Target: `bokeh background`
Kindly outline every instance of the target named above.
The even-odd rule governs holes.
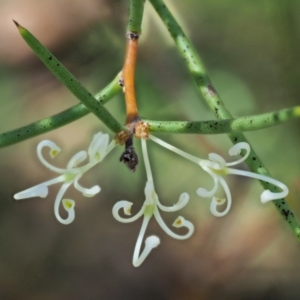
[[[257,181],[236,177],[227,177],[233,196],[233,205],[229,214],[222,218],[214,218],[209,211],[209,200],[199,198],[194,191],[200,186],[209,188],[212,184],[211,178],[196,166],[149,142],[149,151],[158,195],[164,204],[173,205],[183,191],[190,193],[191,201],[181,214],[194,223],[196,228],[194,235],[187,241],[173,240],[162,231],[153,219],[148,227],[147,235],[156,234],[161,237],[161,243],[138,269],[130,264],[141,221],[130,224],[119,223],[111,216],[112,205],[122,198],[133,202],[136,210],[144,201],[145,172],[142,162],[135,173],[131,173],[118,161],[123,149],[117,148],[99,165],[83,177],[82,184],[89,186],[99,183],[103,190],[95,198],[85,198],[72,188],[68,192],[68,197],[76,200],[76,219],[70,226],[59,224],[53,215],[53,204],[59,186],[52,186],[46,199],[31,199],[17,202],[12,199],[14,193],[56,176],[44,168],[36,156],[36,145],[43,139],[52,139],[64,149],[54,162],[63,168],[72,155],[82,149],[86,149],[94,133],[107,130],[95,116],[89,115],[76,122],[50,133],[1,149],[0,194],[0,299],[62,300],[69,299],[173,299],[298,299],[300,295],[300,245],[271,203],[263,205],[258,201],[262,189]],[[0,127],[3,132],[22,126],[70,107],[78,102],[50,73],[38,60],[20,37],[12,21],[14,19],[27,28],[57,56],[91,92],[96,93],[110,81],[122,67],[125,45],[125,31],[128,14],[128,1],[106,0],[0,0]],[[168,3],[204,60],[214,82],[230,111],[235,117],[256,114],[299,105],[300,59],[300,2],[296,0],[257,0],[249,1],[191,0],[181,1],[169,0]],[[144,23],[140,44],[136,80],[136,85],[140,112],[143,117],[160,120],[208,120],[214,118],[199,94],[165,29],[150,4],[146,2]],[[277,127],[245,134],[274,177],[288,185],[291,190],[287,200],[300,219],[300,204],[299,121],[294,121]],[[160,135],[169,142],[204,159],[209,152],[216,152],[228,158],[227,152],[231,144],[226,136]],[[123,94],[108,102],[107,107],[121,123],[125,120]],[[177,214],[162,215],[170,226]],[[139,142],[135,145],[140,152]]]

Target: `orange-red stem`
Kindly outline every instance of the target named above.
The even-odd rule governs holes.
[[[128,38],[127,45],[124,65],[123,70],[123,75],[125,91],[126,113],[126,124],[130,123],[137,119],[138,115],[138,111],[137,106],[135,93],[134,78],[136,62],[138,46],[138,38],[134,39]]]

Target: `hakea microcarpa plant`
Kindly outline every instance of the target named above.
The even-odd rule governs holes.
[[[46,119],[42,120],[47,126],[40,126],[41,120],[31,125],[35,130],[29,130],[26,126],[2,135],[2,146],[11,144],[69,123],[83,116],[89,112],[93,112],[109,128],[116,133],[123,131],[124,127],[116,120],[106,108],[102,105],[121,90],[119,83],[124,84],[126,109],[126,127],[133,129],[132,125],[139,119],[134,86],[134,73],[144,8],[144,1],[130,0],[130,14],[127,29],[127,44],[124,65],[122,71],[122,78],[117,78],[97,96],[93,97],[67,69],[58,61],[56,57],[37,40],[30,32],[15,21],[17,27],[22,37],[53,74],[81,101],[81,105]],[[200,92],[206,101],[215,113],[219,120],[215,122],[215,126],[207,126],[206,122],[165,122],[165,128],[161,128],[162,122],[156,127],[157,131],[164,132],[210,134],[239,132],[240,140],[245,140],[242,133],[245,129],[252,130],[275,125],[300,116],[300,111],[298,107],[264,116],[263,126],[260,116],[251,118],[246,127],[244,118],[231,121],[231,115],[226,109],[218,93],[214,87],[200,58],[176,21],[162,0],[149,0],[168,29],[175,42],[176,46],[184,58],[188,69],[193,77]],[[75,202],[70,199],[65,199],[64,195],[68,188],[72,185],[86,197],[91,197],[100,192],[100,186],[96,185],[90,188],[84,188],[79,183],[80,178],[90,169],[101,161],[115,147],[115,140],[108,144],[108,135],[99,133],[94,136],[88,151],[81,151],[74,155],[69,162],[66,169],[57,168],[48,162],[42,155],[42,150],[46,147],[50,148],[50,157],[54,158],[60,151],[59,147],[51,141],[45,140],[38,145],[37,152],[40,161],[49,169],[60,175],[55,178],[18,193],[14,196],[16,200],[38,197],[45,198],[48,194],[48,186],[57,183],[63,183],[55,199],[54,212],[57,219],[63,224],[70,224],[75,218]],[[210,209],[213,215],[220,217],[225,215],[230,211],[232,199],[230,190],[223,176],[228,175],[238,175],[254,178],[271,184],[282,190],[275,193],[265,189],[260,198],[263,203],[285,197],[288,193],[288,188],[280,182],[264,175],[232,168],[246,159],[250,153],[250,147],[248,143],[242,142],[235,145],[229,150],[229,155],[237,155],[242,153],[243,157],[233,162],[226,162],[220,155],[213,153],[209,154],[208,160],[197,158],[149,134],[151,140],[195,163],[212,177],[214,184],[212,189],[197,188],[197,192],[199,196],[211,199]],[[169,229],[161,218],[160,211],[171,212],[177,211],[187,205],[189,198],[188,193],[182,193],[177,203],[172,208],[162,205],[156,193],[147,152],[146,140],[142,137],[142,148],[147,177],[145,188],[145,201],[139,212],[130,218],[132,202],[122,200],[116,203],[113,208],[113,215],[119,222],[130,223],[143,216],[143,221],[137,240],[133,256],[133,266],[139,266],[149,254],[151,250],[159,245],[160,241],[157,236],[146,237],[144,250],[140,251],[149,220],[154,217],[163,230],[172,237],[179,239],[185,239],[191,236],[194,230],[192,223],[179,216],[172,225],[176,227],[186,227],[187,233],[183,235],[178,235]],[[299,239],[299,224],[283,199],[282,203],[288,212],[286,219]],[[63,219],[59,212],[61,204],[68,214],[67,218]],[[225,198],[215,196],[220,186],[224,189]],[[152,125],[152,133],[157,122],[149,121]],[[222,204],[226,206],[222,212],[218,210]],[[127,218],[120,216],[121,208]],[[88,157],[88,162],[83,164]],[[135,169],[135,163],[131,170]]]

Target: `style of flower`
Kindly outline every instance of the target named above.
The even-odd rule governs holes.
[[[19,200],[37,197],[45,198],[48,194],[48,186],[61,182],[63,183],[56,197],[54,205],[54,212],[58,221],[63,224],[69,224],[75,219],[75,202],[70,199],[63,199],[63,197],[68,188],[73,184],[76,189],[86,197],[92,197],[100,192],[101,188],[97,185],[90,188],[85,188],[79,184],[79,180],[83,175],[83,174],[102,161],[107,154],[114,148],[115,144],[114,139],[108,146],[109,136],[100,132],[94,135],[91,143],[87,151],[80,151],[71,158],[66,169],[59,168],[52,165],[43,157],[42,150],[47,147],[50,148],[49,155],[53,160],[61,150],[54,142],[47,140],[40,142],[37,148],[37,155],[42,164],[52,171],[60,174],[58,177],[42,183],[18,193],[14,195],[15,200]],[[60,215],[59,210],[61,202],[68,215],[66,219],[63,219]],[[84,165],[78,166],[88,158],[89,162]]]
[[[236,175],[244,176],[260,180],[274,185],[280,188],[283,191],[274,193],[269,190],[265,190],[260,197],[262,204],[272,200],[280,199],[286,197],[289,191],[286,185],[274,179],[264,175],[242,170],[230,168],[246,160],[250,153],[250,145],[245,142],[238,143],[229,149],[229,155],[233,156],[241,154],[242,149],[246,152],[243,157],[233,162],[226,163],[226,162],[220,155],[213,153],[208,154],[209,160],[204,160],[191,155],[151,135],[150,134],[149,138],[160,145],[176,153],[197,164],[213,178],[214,184],[213,188],[210,191],[203,188],[197,188],[197,194],[202,197],[208,198],[212,198],[210,209],[213,215],[219,217],[226,215],[229,211],[231,207],[232,199],[230,190],[226,182],[222,176],[231,174]],[[215,196],[220,183],[225,192],[226,198],[220,198]],[[221,213],[216,209],[226,203],[226,207]]]
[[[114,205],[112,212],[116,220],[125,223],[133,222],[143,216],[143,222],[136,243],[132,261],[134,266],[137,267],[141,265],[152,249],[156,247],[160,244],[160,240],[158,237],[153,235],[145,239],[145,247],[141,253],[141,247],[147,226],[152,216],[153,216],[164,231],[170,236],[176,239],[180,239],[181,240],[189,238],[194,232],[194,227],[192,223],[186,220],[181,215],[174,221],[173,226],[177,228],[186,227],[189,231],[184,235],[179,235],[173,232],[164,222],[160,214],[159,209],[166,212],[172,212],[177,211],[184,207],[189,202],[189,195],[186,193],[182,193],[177,203],[172,207],[167,207],[161,204],[154,188],[153,179],[148,156],[146,143],[146,139],[142,139],[142,147],[144,160],[147,176],[147,182],[144,190],[146,198],[142,207],[138,213],[132,217],[126,218],[120,216],[119,212],[122,208],[125,215],[130,216],[133,203],[126,200],[121,200]]]

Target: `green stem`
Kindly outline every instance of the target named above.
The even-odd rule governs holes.
[[[233,119],[230,113],[226,108],[224,104],[213,85],[206,69],[202,61],[196,52],[193,46],[184,33],[162,0],[150,0],[150,1],[165,25],[168,29],[176,45],[179,52],[184,59],[187,67],[191,74],[200,92],[206,101],[208,105],[214,113],[218,119]],[[283,217],[299,240],[300,240],[300,225],[294,214],[284,199],[272,201],[275,205],[279,212]],[[252,149],[246,161],[250,169],[254,172],[271,177],[269,173],[256,154]],[[248,142],[242,133],[232,133],[227,135],[234,144],[243,141]],[[273,192],[276,192],[276,187],[266,182],[260,181],[263,187]]]
[[[8,146],[22,141],[45,133],[51,131],[60,127],[68,124],[86,115],[91,112],[81,103],[66,110],[54,115],[41,120],[35,122],[20,128],[4,133],[0,134],[0,147]],[[121,88],[118,82],[120,74],[118,74],[113,81],[109,84],[101,91],[94,96],[102,105],[109,101],[111,98],[121,91]]]
[[[60,82],[64,85],[92,112],[109,128],[114,132],[118,132],[123,130],[123,126],[111,115],[109,111],[94,98],[80,83],[61,63],[49,50],[45,47],[26,29],[15,22],[16,25],[21,35],[25,41],[45,65],[57,78]]]
[[[149,123],[151,132],[166,133],[187,133],[210,134],[217,134],[235,132],[240,132],[257,130],[277,125],[290,120],[300,117],[300,106],[295,107],[275,112],[252,116],[226,120],[194,121],[164,121],[148,120],[144,119],[143,121]],[[82,104],[79,104],[59,113],[14,130],[0,134],[0,148],[11,145],[16,143],[56,129],[60,127],[68,124],[86,115],[91,112]],[[104,104],[122,90],[118,82],[119,78],[119,73],[113,81],[100,92],[94,96],[101,104]]]
[[[194,47],[188,39],[177,22],[168,9],[162,0],[150,0],[155,9],[160,17],[167,28],[175,43],[180,54],[184,60],[188,69],[190,72],[198,88],[205,99],[210,108],[214,112],[218,119],[233,119],[229,112],[225,108],[223,102],[215,89],[206,69],[203,62],[197,53]]]
[[[233,119],[202,121],[169,121],[143,120],[145,122],[149,124],[149,129],[151,132],[168,133],[186,133],[195,134],[193,133],[202,134],[215,134],[232,133],[250,131],[258,130],[277,125],[296,118],[300,118],[300,106],[296,106],[296,107],[285,109],[279,111],[252,116],[244,117]]]
[[[233,132],[250,131],[266,128],[291,120],[300,116],[300,106],[282,110],[275,112],[259,115],[227,120],[195,121],[159,121],[142,119],[148,123],[151,132],[166,133],[187,133],[210,134],[217,134]],[[0,134],[0,148],[14,144],[22,141],[45,133],[51,131],[68,124],[86,115],[91,112],[82,104],[79,104],[59,113],[14,130]],[[100,92],[94,96],[101,104],[105,104],[114,96],[122,90],[118,83],[119,77],[119,73],[113,81]]]
[[[141,34],[141,27],[143,15],[144,7],[144,0],[130,0],[129,19],[127,30],[128,32],[132,32],[138,34],[138,35]]]

